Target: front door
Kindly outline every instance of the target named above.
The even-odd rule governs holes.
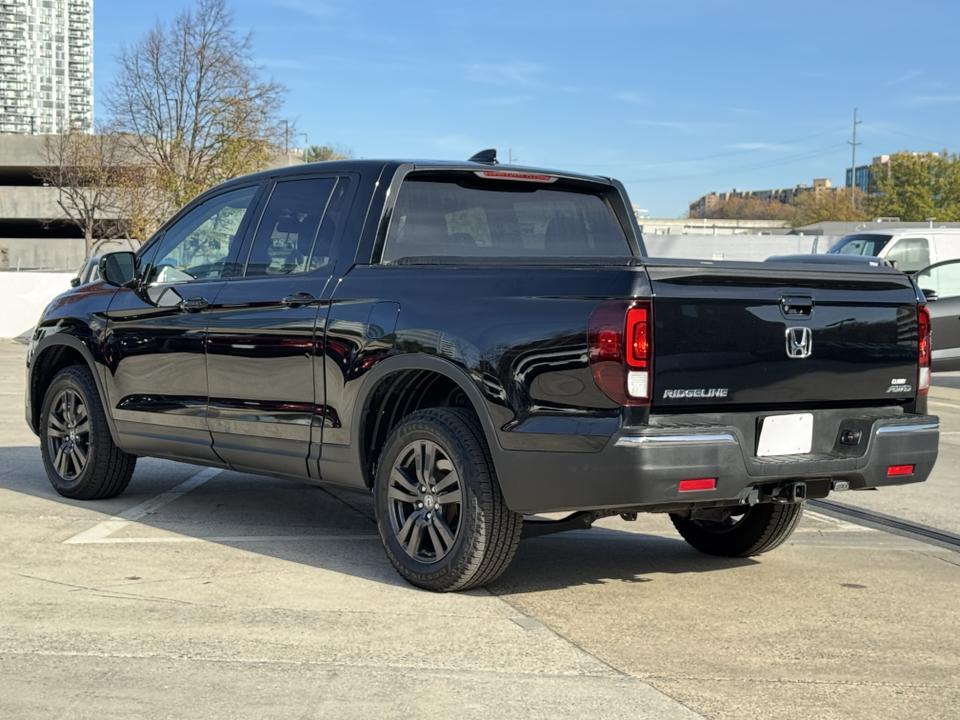
[[[185,211],[141,254],[140,263],[145,276],[137,288],[119,288],[106,313],[103,350],[107,374],[106,381],[107,395],[126,451],[217,463],[205,417],[208,399],[205,351],[208,310],[235,267],[240,240],[248,222],[260,185],[253,185],[216,195]]]

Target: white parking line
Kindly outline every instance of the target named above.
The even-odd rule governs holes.
[[[374,534],[356,535],[337,535],[284,535],[262,536],[220,536],[198,537],[146,537],[108,538],[84,541],[80,544],[132,544],[210,542],[219,543],[270,542],[281,541],[345,541],[380,540],[379,536]]]
[[[166,492],[143,502],[107,520],[64,541],[64,544],[85,544],[111,542],[117,542],[117,540],[108,540],[109,536],[129,523],[137,520],[165,505],[178,499],[201,485],[221,472],[219,468],[206,468]]]
[[[805,509],[804,515],[822,521],[824,521],[832,525],[838,530],[845,531],[868,532],[880,532],[875,528],[868,527],[848,522],[829,516]]]

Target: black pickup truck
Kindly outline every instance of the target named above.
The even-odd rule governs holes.
[[[126,489],[138,455],[151,456],[373,492],[383,545],[396,569],[413,585],[443,592],[481,586],[505,571],[521,537],[588,526],[600,516],[668,512],[681,535],[703,553],[739,557],[768,551],[790,537],[806,500],[834,492],[924,481],[938,456],[939,419],[925,413],[930,374],[930,320],[912,279],[890,268],[648,259],[622,185],[611,179],[497,164],[491,151],[466,162],[349,161],[308,164],[242,177],[204,193],[172,218],[137,252],[104,255],[97,282],[68,291],[49,304],[37,326],[28,355],[26,421],[39,436],[46,473],[59,494],[89,500],[114,496]],[[569,515],[553,522],[530,516],[558,511]]]

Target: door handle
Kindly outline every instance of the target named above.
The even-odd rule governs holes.
[[[209,307],[208,301],[201,297],[195,297],[184,300],[180,303],[180,307],[183,311],[195,313],[205,310]]]
[[[299,292],[285,297],[280,300],[282,304],[287,307],[297,307],[309,305],[316,302],[316,298],[309,293],[305,292]]]

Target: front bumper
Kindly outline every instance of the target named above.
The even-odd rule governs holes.
[[[495,462],[506,502],[513,511],[525,513],[628,508],[653,511],[740,504],[754,487],[769,491],[795,481],[805,481],[820,489],[820,498],[842,482],[852,490],[922,482],[930,475],[938,454],[939,420],[936,416],[896,413],[880,410],[873,414],[832,409],[813,413],[818,429],[811,454],[770,457],[756,457],[756,414],[739,414],[734,417],[710,416],[711,422],[682,423],[662,422],[641,428],[625,428],[613,435],[599,453],[567,453],[502,451],[495,454]],[[680,480],[716,477],[716,489],[680,493]],[[854,446],[839,442],[843,430],[859,431],[861,440]],[[888,475],[889,467],[913,465],[913,472],[906,475]]]

